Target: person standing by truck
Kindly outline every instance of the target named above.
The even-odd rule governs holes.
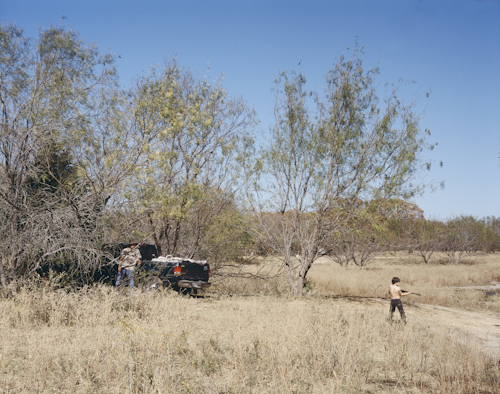
[[[136,264],[140,267],[141,261],[141,255],[136,243],[132,243],[130,246],[122,250],[118,270],[118,274],[116,282],[116,287],[120,287],[121,281],[126,274],[129,279],[129,287],[134,288],[134,268]]]

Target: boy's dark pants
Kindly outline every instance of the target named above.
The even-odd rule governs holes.
[[[401,299],[391,299],[390,312],[390,321],[392,321],[394,312],[396,308],[397,307],[401,316],[401,318],[406,325],[406,318]]]

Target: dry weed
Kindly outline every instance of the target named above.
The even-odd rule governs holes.
[[[500,382],[499,365],[466,343],[457,343],[417,325],[405,327],[398,324],[391,325],[375,311],[364,306],[331,299],[264,296],[240,297],[220,296],[216,298],[197,299],[179,296],[165,291],[124,295],[105,287],[75,293],[49,290],[22,290],[12,298],[0,300],[0,393],[46,393],[50,392],[85,393],[355,393],[365,392],[497,393]]]
[[[397,276],[402,280],[401,288],[420,294],[420,296],[408,296],[405,301],[411,303],[419,303],[475,310],[484,310],[500,313],[500,296],[493,294],[487,294],[485,290],[475,289],[474,287],[500,283],[500,254],[492,254],[481,256],[469,257],[469,264],[453,265],[432,264],[428,265],[422,264],[415,256],[404,253],[379,255],[368,267],[362,268],[354,266],[342,267],[327,258],[320,259],[313,266],[309,274],[305,291],[309,296],[366,297],[387,298],[389,285],[392,277]],[[246,273],[256,274],[269,279],[228,277],[214,277],[212,293],[227,295],[257,295],[286,296],[291,295],[285,275],[277,276],[280,264],[277,259],[267,259],[247,268]],[[439,253],[435,259],[440,258]]]
[[[487,296],[485,291],[466,287],[472,287],[491,284],[499,281],[500,255],[496,254],[474,257],[474,264],[460,265],[438,265],[411,264],[413,257],[403,254],[388,254],[376,258],[370,266],[365,268],[351,267],[343,268],[327,259],[322,259],[311,269],[310,278],[315,284],[316,293],[344,296],[354,296],[387,298],[387,292],[392,277],[397,276],[402,279],[401,288],[420,294],[422,296],[408,296],[404,301],[468,309],[479,309],[488,310],[500,313],[500,303],[497,298]]]

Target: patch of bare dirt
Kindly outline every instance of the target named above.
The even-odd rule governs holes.
[[[494,291],[500,291],[500,282],[496,282],[490,285],[480,286],[476,286],[454,287],[454,289],[461,290],[475,290]]]
[[[432,330],[452,334],[455,339],[459,341],[476,343],[485,352],[500,359],[500,319],[492,313],[467,311],[458,309],[424,304],[417,304],[408,308],[410,316],[415,318],[419,323],[426,323]]]
[[[500,359],[500,318],[493,313],[483,311],[478,312],[426,304],[414,303],[408,303],[403,300],[405,312],[406,312],[408,324],[418,324],[426,326],[434,332],[449,335],[457,341],[464,343],[475,344],[486,353],[496,358]],[[386,317],[389,312],[390,301],[378,298],[368,298],[361,297],[348,299],[351,301],[358,301],[349,303],[354,309],[356,303],[359,308],[361,303],[371,307],[380,309],[381,316]],[[395,320],[399,319],[399,314],[397,309],[394,316]]]

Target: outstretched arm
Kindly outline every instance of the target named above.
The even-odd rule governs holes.
[[[408,291],[403,290],[401,291],[405,293],[402,295],[407,295],[411,294],[415,295],[420,296],[420,294],[412,292],[408,292]]]

